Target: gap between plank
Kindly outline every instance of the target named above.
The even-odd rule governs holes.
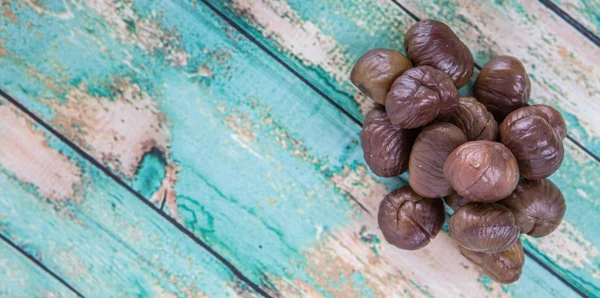
[[[280,64],[286,69],[335,107],[359,126],[362,126],[362,122],[345,110],[331,98],[314,85],[276,55],[240,26],[206,0],[201,0],[202,2],[225,21],[262,50],[269,56]],[[526,250],[524,250],[527,255],[543,268],[579,295],[583,297],[589,297],[584,293],[568,281],[557,272],[546,265],[536,256]],[[415,20],[419,21],[420,19],[410,11],[394,0],[392,1]],[[600,162],[600,159],[584,148],[577,142],[573,142],[586,152],[590,153],[594,159]],[[400,177],[396,177],[405,183],[409,183]],[[475,65],[480,71],[481,67],[476,64]]]
[[[544,6],[552,11],[559,16],[577,30],[581,34],[587,38],[597,46],[600,47],[600,37],[599,37],[576,20],[572,17],[565,11],[551,1],[549,0],[539,0]]]
[[[59,282],[66,287],[75,294],[80,297],[84,297],[83,295],[59,276],[39,261],[31,255],[22,249],[2,234],[0,234],[0,239],[9,245],[35,264]]]
[[[0,95],[23,112],[56,137],[68,146],[84,159],[100,170],[114,181],[120,186],[124,188],[174,226],[197,244],[207,251],[224,265],[241,281],[247,284],[250,288],[266,298],[273,298],[270,295],[244,275],[241,271],[217,252],[187,229],[185,227],[149,201],[142,195],[126,183],[119,177],[110,170],[49,125],[34,113],[29,110],[19,102],[0,88]],[[6,238],[0,234],[0,238],[6,241],[27,256],[38,265],[58,279],[75,292],[82,296],[60,278],[41,263],[31,256],[25,253]]]
[[[593,159],[597,162],[600,163],[600,157],[595,154],[589,150],[582,144],[574,139],[571,135],[567,135],[567,139],[571,140],[574,144],[586,153]],[[396,0],[390,0],[412,18],[417,21],[417,22],[421,20],[420,18],[415,15],[405,7]],[[482,67],[483,66],[481,66],[475,62],[474,64],[475,68],[481,71]],[[597,45],[600,46],[600,39],[596,38],[598,41]],[[541,2],[547,1],[545,0],[538,0]],[[559,9],[560,10],[561,9],[557,7],[557,9]],[[596,43],[593,39],[592,41]],[[574,26],[576,25],[570,24]],[[589,33],[593,35],[591,32]]]

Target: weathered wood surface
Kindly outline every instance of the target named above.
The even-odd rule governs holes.
[[[375,180],[365,169],[357,139],[359,127],[199,2],[196,6],[177,1],[148,1],[132,7],[126,2],[109,3],[85,1],[76,5],[56,0],[53,7],[23,3],[10,6],[17,22],[2,17],[0,37],[6,54],[0,60],[6,71],[0,73],[0,85],[68,138],[120,176],[147,198],[167,198],[167,207],[172,215],[236,266],[253,281],[262,285],[273,295],[399,295],[528,296],[537,295],[574,296],[573,292],[534,262],[528,261],[523,279],[513,286],[500,286],[481,276],[458,252],[445,232],[427,249],[417,252],[399,251],[383,243],[374,216],[379,201],[388,189],[402,184],[399,180]],[[567,247],[537,246],[548,257],[586,264],[596,262],[592,244],[569,225],[557,240]],[[595,192],[594,175],[590,175],[590,186],[574,184],[579,194],[569,198],[570,205]],[[595,200],[580,203],[584,215],[594,211]],[[582,156],[576,160],[593,173],[598,167]],[[578,259],[563,253],[571,248],[583,253]],[[13,36],[26,37],[25,41],[15,40]]]
[[[476,1],[397,1],[421,18],[434,18],[447,22],[471,49],[478,64],[482,66],[495,54],[509,54],[520,58],[524,63],[534,85],[531,99],[532,103],[548,103],[560,109],[567,121],[570,135],[596,154],[600,155],[600,119],[594,116],[600,112],[600,49],[537,1]],[[269,47],[281,51],[278,56],[284,59],[298,71],[356,117],[360,118],[368,109],[369,101],[352,87],[347,76],[353,62],[365,51],[374,47],[403,48],[403,33],[416,21],[391,0],[311,1],[207,0],[235,19],[241,17],[250,33]]]
[[[41,268],[37,266],[26,257],[4,241],[0,240],[0,297],[78,297],[75,293]]]
[[[596,36],[600,36],[600,1],[596,0],[551,0],[551,2],[555,4],[588,30],[595,34]]]
[[[245,283],[235,278],[229,269],[168,221],[57,139],[42,129],[10,103],[0,98],[0,193],[0,232],[59,276],[83,295],[93,297],[156,296],[255,296]],[[9,291],[23,283],[36,281],[25,276],[11,278]],[[37,295],[34,285],[20,289],[24,297]],[[0,270],[11,270],[11,265],[5,269],[3,265]]]
[[[312,1],[209,1],[214,5],[296,71],[345,108],[358,98],[359,108],[349,109],[358,118],[360,111],[366,111],[364,100],[349,83],[348,74],[353,62],[366,50],[373,47],[402,48],[403,32],[415,21],[394,3],[386,1],[329,1],[316,3]],[[580,232],[573,233],[565,230],[559,235],[584,253],[586,261],[573,264],[565,262],[559,248],[553,252],[537,249],[538,243],[528,242],[526,246],[541,254],[547,264],[567,276],[580,287],[598,290],[599,277],[598,272],[599,257],[596,248],[599,244],[597,232],[589,228],[587,221],[579,216],[579,211],[597,213],[586,208],[597,209],[598,203],[597,196],[598,164],[572,143],[567,141],[568,154],[561,170],[552,177],[572,201],[567,217],[570,225]],[[485,42],[467,37],[467,41],[478,60],[487,60],[493,53]],[[457,10],[453,3],[445,3],[454,10],[448,12],[443,9],[437,17],[453,25],[452,12]],[[457,32],[463,36],[469,36],[469,28],[464,22]],[[489,33],[480,29],[480,35],[491,35],[486,40],[496,43],[496,39]],[[497,15],[495,22],[504,24],[513,22]],[[587,179],[580,179],[580,171],[587,168],[591,169],[583,175]],[[571,120],[570,129],[577,131],[576,125]],[[538,84],[533,89],[549,89]],[[416,6],[417,12],[427,10]],[[535,78],[537,68],[531,71]],[[470,8],[476,4],[463,5]],[[573,235],[586,240],[582,242]],[[470,12],[475,18],[478,13]],[[430,6],[427,11],[435,11]],[[572,120],[578,118],[566,117]]]

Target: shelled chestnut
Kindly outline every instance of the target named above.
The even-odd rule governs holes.
[[[367,113],[360,135],[365,161],[374,174],[383,177],[395,177],[408,170],[408,186],[390,192],[379,205],[378,223],[386,241],[400,249],[413,250],[425,247],[440,232],[445,220],[444,202],[454,211],[449,220],[449,233],[458,244],[461,254],[476,264],[496,282],[512,283],[520,277],[525,260],[520,234],[536,237],[544,237],[556,230],[566,213],[565,199],[556,185],[546,178],[560,168],[564,155],[563,140],[567,134],[566,124],[559,111],[547,105],[526,105],[532,88],[524,66],[517,58],[503,55],[495,57],[483,67],[473,86],[473,97],[460,97],[457,88],[463,87],[471,79],[474,63],[469,49],[447,25],[432,19],[415,23],[404,36],[406,56],[394,50],[378,49],[369,51],[358,60],[351,73],[351,80],[359,90],[376,102],[375,107]]]

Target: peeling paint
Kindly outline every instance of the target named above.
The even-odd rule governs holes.
[[[584,236],[577,229],[567,222],[563,221],[557,230],[545,237],[541,238],[536,238],[528,237],[525,241],[535,243],[536,249],[554,261],[560,266],[569,269],[589,268],[593,277],[600,278],[600,255],[597,248],[587,241]]]
[[[22,182],[33,185],[40,196],[56,202],[64,202],[70,199],[76,199],[77,191],[82,185],[81,170],[66,157],[50,147],[43,132],[35,129],[33,123],[22,115],[16,108],[8,105],[0,105],[0,151],[0,165]]]
[[[232,0],[232,7],[236,12],[248,18],[258,25],[264,35],[276,40],[280,46],[282,50],[289,52],[296,57],[302,60],[303,63],[313,66],[319,66],[332,75],[336,79],[341,82],[346,81],[351,68],[346,62],[348,58],[344,47],[340,46],[334,39],[322,33],[320,29],[312,22],[302,20],[294,10],[284,1],[278,0],[269,2],[258,0]]]
[[[191,55],[184,50],[181,44],[180,36],[175,29],[167,29],[163,28],[159,20],[159,15],[155,12],[148,18],[141,19],[133,10],[133,3],[129,1],[121,1],[117,2],[100,0],[85,0],[86,4],[101,17],[102,17],[112,30],[113,37],[122,42],[133,42],[140,48],[145,51],[152,52],[160,52],[164,54],[166,59],[174,66],[187,66]]]

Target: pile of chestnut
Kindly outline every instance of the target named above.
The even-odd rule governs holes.
[[[367,115],[360,136],[365,159],[372,172],[381,177],[393,177],[409,171],[409,186],[392,191],[381,202],[378,214],[378,223],[387,242],[401,249],[414,250],[426,246],[440,231],[445,221],[444,201],[454,211],[449,222],[450,233],[464,256],[480,266],[495,282],[512,283],[520,277],[525,260],[519,234],[524,233],[532,237],[544,237],[558,228],[566,210],[565,200],[560,190],[547,178],[559,168],[563,159],[563,139],[566,135],[566,125],[559,112],[548,105],[527,105],[531,84],[525,69],[518,59],[508,56],[496,56],[482,68],[473,86],[473,97],[460,97],[457,89],[466,85],[473,73],[474,61],[469,49],[447,25],[437,21],[425,20],[414,24],[405,35],[404,44],[408,58],[399,52],[387,49],[374,49],[364,54],[353,67],[350,81],[377,104]]]

